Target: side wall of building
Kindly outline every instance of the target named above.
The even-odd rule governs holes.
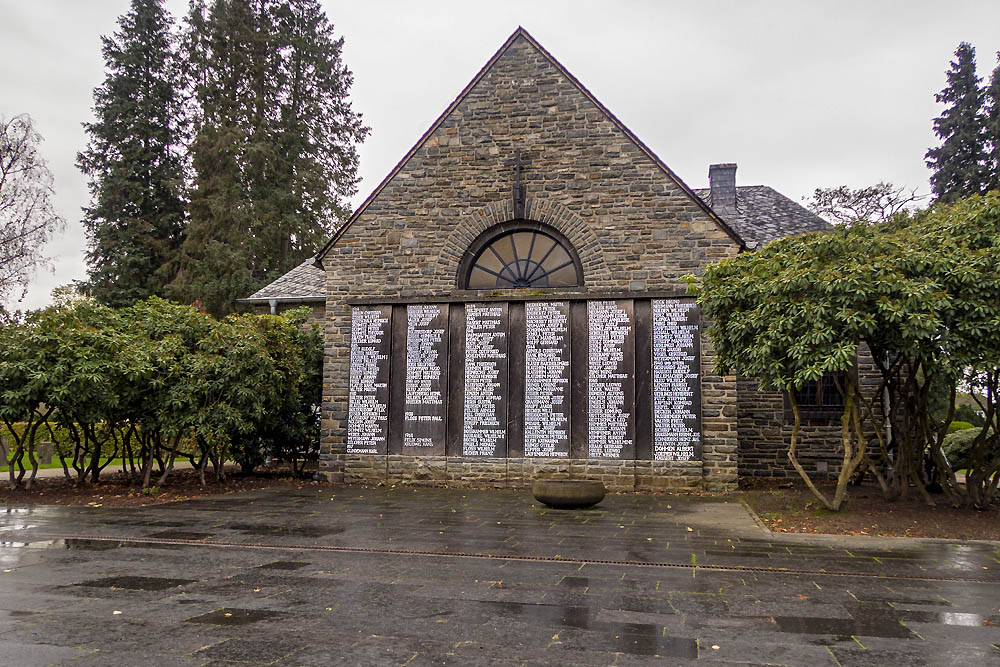
[[[784,397],[781,393],[760,391],[756,379],[739,377],[738,386],[739,476],[747,478],[781,478],[798,476],[787,457],[793,426],[793,421]],[[839,413],[820,417],[807,417],[802,420],[797,457],[806,471],[819,477],[837,477],[844,461],[840,417]],[[875,397],[875,412],[880,415],[881,403],[877,395],[881,377],[866,346],[859,350],[856,367],[861,390],[868,399]],[[871,429],[876,426],[866,422],[868,444],[877,443],[876,434]]]

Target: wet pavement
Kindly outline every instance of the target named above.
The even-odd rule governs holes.
[[[611,495],[595,510],[548,510],[522,492],[439,489],[374,489],[307,486],[298,491],[263,491],[135,509],[45,507],[0,509],[0,665],[158,665],[577,665],[716,664],[863,665],[1000,665],[1000,544],[982,542],[772,535],[758,525],[740,503],[692,497]]]

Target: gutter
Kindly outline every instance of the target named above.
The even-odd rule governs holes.
[[[298,304],[325,303],[326,296],[306,296],[304,297],[270,297],[256,298],[252,297],[235,300],[238,303],[254,304],[263,303],[267,303],[270,307],[270,313],[277,316],[277,310],[278,304]]]

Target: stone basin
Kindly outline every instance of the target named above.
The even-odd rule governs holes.
[[[533,483],[532,490],[535,499],[549,507],[563,509],[578,509],[591,507],[601,502],[605,496],[606,490],[602,482],[589,480],[537,480]]]

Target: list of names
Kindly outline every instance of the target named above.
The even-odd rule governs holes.
[[[699,332],[696,303],[676,300],[652,300],[652,329],[653,345],[652,374],[653,406],[653,459],[661,461],[690,461],[700,457],[700,441]]]
[[[353,307],[352,313],[349,402],[347,452],[352,453],[377,454],[386,452],[388,411],[389,342],[388,327],[390,320],[390,306],[370,308]]]
[[[624,453],[628,458],[633,451],[631,401],[632,379],[625,355],[630,353],[628,342],[632,340],[632,324],[630,311],[617,301],[589,301],[588,306],[588,324],[589,340],[588,361],[589,369],[588,426],[589,456],[596,458],[622,458]]]
[[[526,335],[525,378],[524,451],[526,457],[569,457],[569,437],[570,391],[569,378],[570,354],[568,328],[569,302],[527,302],[525,306]]]
[[[445,306],[418,304],[407,306],[406,359],[406,374],[403,447],[423,448],[443,447],[445,406],[442,391],[445,369],[443,364],[445,359],[447,310]]]
[[[464,456],[504,456],[506,452],[507,312],[507,304],[467,304],[466,309],[464,406],[464,421],[462,451]]]

